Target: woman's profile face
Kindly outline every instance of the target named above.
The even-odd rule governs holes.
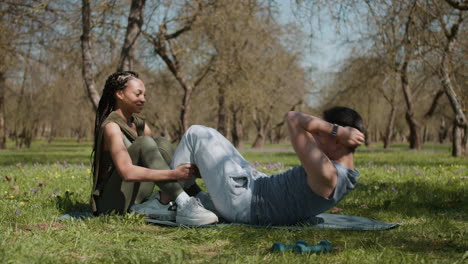
[[[121,107],[125,108],[128,111],[132,113],[139,113],[143,110],[145,102],[146,102],[145,97],[145,88],[144,83],[139,79],[135,78],[128,81],[127,86],[123,90],[117,91],[116,95],[118,99],[121,103]]]

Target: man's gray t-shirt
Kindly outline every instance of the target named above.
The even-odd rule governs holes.
[[[300,166],[295,167],[287,171],[269,176],[259,177],[255,179],[251,203],[251,223],[262,225],[282,225],[295,224],[299,222],[307,220],[316,215],[324,212],[335,205],[348,194],[351,190],[355,188],[359,173],[357,170],[351,170],[339,163],[332,161],[337,170],[337,184],[333,196],[330,198],[323,197],[313,192],[307,183],[307,175],[304,168]]]

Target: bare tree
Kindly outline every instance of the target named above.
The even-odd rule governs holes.
[[[376,45],[381,49],[380,53],[390,67],[399,75],[401,90],[404,97],[406,108],[405,118],[407,122],[410,132],[409,138],[410,148],[418,150],[422,148],[422,144],[421,125],[416,116],[416,110],[415,102],[417,98],[414,94],[414,85],[410,85],[410,75],[414,68],[415,62],[423,56],[427,51],[427,47],[420,45],[422,37],[425,31],[430,25],[430,21],[421,15],[421,11],[416,0],[382,2],[382,5],[378,5],[374,2],[365,0],[376,27]],[[375,10],[376,7],[383,8],[383,10]]]
[[[444,20],[444,16],[439,14],[438,18],[446,38],[446,41],[442,55],[440,70],[439,74],[444,91],[448,98],[453,111],[455,114],[453,133],[452,156],[461,156],[467,154],[468,128],[467,118],[464,113],[462,105],[456,94],[454,87],[454,82],[449,74],[452,73],[450,59],[457,44],[457,38],[460,27],[464,19],[463,13],[461,10],[458,15],[458,19],[448,28]],[[455,1],[447,1],[451,3]]]
[[[468,1],[464,0],[459,1],[453,0],[445,0],[448,4],[452,6],[453,8],[466,11],[467,9],[468,11]]]
[[[5,86],[6,88],[4,73],[0,71],[0,149],[5,149],[6,147],[6,139],[5,118],[5,104],[4,100],[5,96]]]
[[[190,78],[188,73],[183,71],[182,63],[179,58],[180,53],[184,51],[177,45],[182,45],[176,41],[181,35],[190,30],[199,16],[203,6],[201,2],[197,2],[195,8],[189,4],[185,6],[190,11],[187,11],[188,15],[184,17],[179,17],[175,19],[179,22],[179,27],[172,32],[168,32],[168,23],[173,22],[172,20],[168,18],[168,13],[170,10],[170,4],[157,32],[152,34],[144,33],[153,45],[155,53],[162,59],[179,84],[184,92],[180,109],[180,122],[179,133],[180,137],[188,128],[189,124],[189,117],[191,105],[192,95],[197,87],[207,75],[215,58],[215,55],[210,56],[206,61],[205,66],[199,67],[199,71]]]
[[[130,11],[128,18],[128,22],[126,34],[124,42],[122,49],[118,67],[116,71],[125,71],[133,69],[133,62],[135,55],[135,49],[138,38],[141,32],[144,19],[143,15],[144,13],[145,4],[146,0],[132,0]]]
[[[90,35],[91,29],[91,9],[89,0],[82,0],[82,25],[83,33],[81,37],[82,61],[82,73],[83,77],[88,93],[89,98],[92,103],[95,110],[97,110],[99,103],[100,97],[98,92],[96,88],[93,71],[93,64],[91,46],[91,39]]]

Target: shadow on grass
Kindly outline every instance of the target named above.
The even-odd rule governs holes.
[[[355,161],[355,165],[358,169],[369,165],[382,167],[383,166],[391,166],[395,167],[402,166],[409,166],[432,167],[442,165],[442,166],[459,165],[468,165],[468,159],[457,157],[452,157],[449,153],[441,152],[436,152],[392,151],[376,150],[374,151],[362,151],[356,153]],[[301,164],[299,160],[294,152],[282,152],[260,153],[250,152],[252,153],[243,153],[243,155],[248,161],[252,162],[257,161],[263,163],[274,161],[281,161],[286,166],[293,167]]]
[[[362,210],[363,216],[372,218],[376,214],[382,211],[408,217],[431,219],[441,219],[442,217],[464,221],[468,218],[468,203],[465,190],[461,187],[454,187],[450,188],[444,185],[439,186],[433,183],[415,182],[406,182],[402,183],[361,184],[360,183],[355,191],[355,197],[359,203],[351,204],[347,205],[351,208]],[[378,192],[383,192],[390,193],[387,198]],[[362,204],[368,202],[368,209],[362,208]],[[375,189],[378,185],[378,190]],[[380,199],[375,197],[382,197]]]
[[[377,247],[387,248],[391,248],[412,253],[428,255],[426,254],[435,255],[448,255],[453,256],[453,254],[463,254],[466,250],[466,245],[453,240],[440,238],[436,239],[428,237],[415,233],[409,232],[411,233],[405,232],[405,235],[394,237],[384,240],[379,240]],[[376,240],[371,238],[370,239],[360,240],[360,245],[359,247],[365,250],[367,249],[376,247]]]
[[[77,201],[78,198],[73,197],[76,195],[72,192],[68,192],[68,191],[62,196],[57,196],[55,202],[56,200],[56,206],[60,211],[61,212],[65,214],[75,212],[90,212],[91,210],[89,203],[84,203],[81,201]]]

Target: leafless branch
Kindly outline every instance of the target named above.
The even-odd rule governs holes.
[[[466,0],[459,1],[453,0],[445,0],[446,4],[447,3],[454,8],[460,10],[464,11],[468,10],[468,1]]]

